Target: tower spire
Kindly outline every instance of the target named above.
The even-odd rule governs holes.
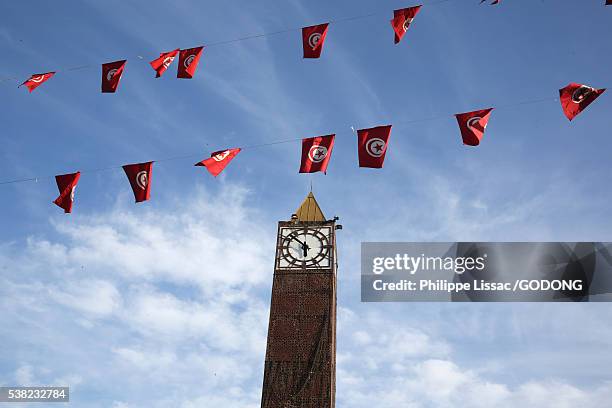
[[[297,210],[296,213],[298,221],[314,221],[318,222],[322,221],[326,221],[325,217],[316,200],[311,190],[300,206]]]

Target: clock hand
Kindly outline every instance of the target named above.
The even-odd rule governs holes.
[[[303,239],[304,241],[302,245],[303,252],[303,256],[306,257],[308,256],[308,250],[311,249],[307,243],[306,242],[306,236],[304,231],[303,233]]]
[[[310,249],[310,247],[304,242],[300,241],[297,237],[293,237],[293,239],[299,243],[301,248],[303,252],[303,257],[307,257],[308,255],[308,249]]]

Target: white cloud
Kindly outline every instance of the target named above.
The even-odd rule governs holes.
[[[146,370],[150,370],[158,368],[169,369],[171,365],[175,363],[177,359],[176,355],[174,353],[166,351],[154,352],[144,352],[140,350],[123,347],[113,349],[113,351],[121,362],[132,369]]]
[[[0,306],[5,324],[0,333],[9,345],[0,352],[1,359],[11,362],[13,353],[22,356],[11,373],[12,380],[22,383],[57,381],[73,387],[74,397],[87,400],[89,395],[108,395],[105,401],[87,401],[90,407],[194,407],[198,406],[259,407],[263,368],[274,236],[264,217],[248,207],[248,190],[226,185],[216,198],[201,191],[189,201],[161,211],[117,208],[105,214],[78,216],[55,224],[56,237],[30,237],[23,249],[15,243],[0,246],[0,261],[8,268],[0,286]],[[565,326],[551,320],[551,308],[512,309],[506,324],[498,320],[506,311],[491,306],[486,310],[475,305],[425,308],[415,305],[352,305],[341,296],[338,330],[338,405],[356,407],[479,408],[493,406],[504,408],[562,406],[600,407],[612,396],[612,384],[600,382],[588,387],[576,385],[565,379],[534,375],[532,379],[514,379],[512,355],[490,358],[473,355],[481,341],[494,343],[514,339],[522,341],[544,327],[550,333],[563,333]],[[604,337],[610,332],[601,326],[606,310],[585,310],[562,313],[571,321],[582,321],[586,312],[594,335]],[[461,358],[462,342],[468,342],[469,360]],[[525,364],[535,357],[533,353],[524,357]],[[562,358],[553,353],[545,359]]]
[[[35,384],[33,369],[30,365],[25,364],[20,366],[15,373],[15,379],[18,385],[26,386]]]
[[[117,380],[134,389],[153,385],[160,390],[172,389],[172,396],[179,389],[193,386],[183,396],[175,395],[174,401],[198,399],[201,394],[228,395],[242,389],[243,399],[253,398],[255,379],[260,378],[268,316],[266,303],[260,293],[268,287],[273,254],[267,244],[274,245],[273,230],[261,227],[258,215],[243,204],[249,193],[243,188],[226,187],[215,200],[201,192],[188,204],[177,204],[174,212],[155,212],[117,208],[109,213],[71,219],[54,225],[61,239],[30,237],[25,248],[16,251],[16,245],[4,245],[0,257],[10,273],[3,277],[1,305],[5,316],[17,330],[2,335],[29,338],[27,348],[14,343],[28,358],[29,364],[21,366],[15,375],[21,384],[31,382],[35,367],[46,367],[40,379],[63,378],[81,391],[93,386],[114,388]],[[116,405],[142,406],[134,401],[116,398]],[[47,360],[40,357],[54,350]]]
[[[344,402],[351,406],[365,407],[374,405],[381,408],[402,407],[427,408],[431,407],[448,408],[459,406],[470,408],[484,408],[493,406],[501,408],[525,407],[530,408],[567,407],[605,407],[612,392],[612,383],[608,383],[586,390],[558,381],[534,381],[525,383],[513,388],[507,385],[490,381],[469,370],[465,370],[449,360],[428,359],[411,367],[409,374],[400,376],[387,375],[381,376],[376,373],[364,373],[364,381],[359,383],[351,382],[347,383],[343,382],[339,391],[345,395]]]
[[[31,238],[28,243],[29,258],[26,262],[26,267],[40,267],[41,262],[49,262],[54,267],[49,272],[56,276],[74,275],[79,276],[84,274],[111,277],[126,282],[172,282],[176,284],[196,284],[201,291],[206,292],[220,285],[226,288],[262,284],[266,275],[267,263],[272,257],[269,250],[260,244],[271,232],[269,228],[262,228],[250,219],[254,212],[244,208],[245,189],[228,188],[217,198],[205,197],[203,192],[199,193],[200,200],[191,202],[189,206],[177,205],[174,212],[157,212],[129,210],[118,208],[108,214],[71,219],[54,225],[63,238],[62,243],[53,243],[47,240]]]
[[[103,317],[111,314],[120,307],[121,301],[121,296],[113,284],[106,281],[95,279],[86,279],[73,282],[66,282],[62,286],[48,287],[50,298],[62,305],[73,308],[82,312],[87,316]]]

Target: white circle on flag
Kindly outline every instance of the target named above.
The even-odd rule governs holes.
[[[70,200],[73,202],[74,202],[76,186],[73,186],[71,190],[70,196]]]
[[[167,69],[172,62],[173,62],[174,58],[174,57],[169,56],[165,58],[162,65]]]
[[[309,46],[314,50],[318,45],[321,39],[321,33],[320,33],[314,32],[316,33],[313,33],[309,36],[308,41]]]
[[[136,176],[136,182],[138,186],[139,187],[144,190],[145,190],[148,182],[148,176],[147,171],[142,171],[138,172]]]
[[[37,76],[32,76],[30,80],[31,81],[37,83],[39,83],[43,81],[44,79],[44,75],[39,75]]]
[[[106,77],[108,81],[111,81],[115,75],[117,71],[117,69],[112,69],[107,73]]]
[[[187,68],[189,67],[195,58],[195,54],[191,54],[191,55],[187,57],[184,61],[184,67]]]
[[[571,98],[573,103],[578,104],[582,102],[586,98],[594,91],[594,88],[585,85],[581,85],[580,87],[575,90],[572,94],[572,98]]]
[[[367,141],[365,147],[366,151],[370,156],[375,157],[381,157],[385,153],[386,149],[386,144],[384,140],[379,138],[372,138]]]
[[[410,18],[406,17],[404,22],[403,25],[403,30],[406,31],[408,30],[408,26],[412,23],[413,19],[414,18]]]
[[[474,128],[474,127],[482,118],[478,116],[476,116],[469,118],[467,121],[467,126],[472,129]],[[486,129],[486,124],[484,126]]]
[[[327,156],[328,150],[325,146],[317,145],[313,145],[310,149],[308,153],[308,158],[314,163],[318,163],[323,161]]]
[[[213,156],[213,159],[218,162],[222,161],[229,156],[230,152],[231,151],[227,150]]]

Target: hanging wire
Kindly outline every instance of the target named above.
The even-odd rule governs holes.
[[[303,27],[296,27],[287,29],[264,33],[251,35],[234,39],[203,44],[207,47],[223,45],[260,38],[301,30]],[[241,150],[247,150],[294,142],[301,141],[303,138],[293,138],[270,142],[244,146]],[[29,182],[54,178],[54,175],[46,175],[44,176],[32,177],[0,181],[0,185],[8,185],[18,183]],[[377,12],[341,18],[328,21],[332,24],[368,18],[382,14],[382,12]],[[543,98],[524,101],[508,105],[496,106],[495,109],[502,109],[529,104],[539,103],[558,99],[556,98]],[[160,162],[173,161],[191,158],[201,157],[201,154],[189,154],[187,155],[175,156],[151,160],[154,162]],[[401,121],[402,124],[414,123],[438,120],[449,118],[451,115],[439,115],[431,117]],[[56,73],[74,71],[85,69],[100,65],[89,64],[70,67],[55,71]],[[113,170],[123,167],[119,165],[84,170],[80,173],[94,173]],[[6,77],[0,79],[0,84],[9,81],[20,81],[14,77]],[[453,0],[439,0],[431,2],[425,4],[429,6],[448,2]],[[138,54],[137,59],[144,59]]]
[[[544,98],[521,101],[515,103],[497,106],[493,106],[495,110],[502,110],[530,104],[534,104],[552,101],[558,101],[558,98],[548,97],[550,98]],[[248,150],[301,141],[304,138],[289,138],[270,142],[248,145],[241,147],[241,150]],[[411,119],[398,122],[403,125],[407,124],[447,119],[453,117],[453,115],[445,114],[425,118]],[[54,178],[54,175],[44,175],[46,176],[31,177],[4,181],[0,181],[0,185],[6,185],[18,183],[35,181]],[[187,155],[172,156],[149,161],[156,162],[164,162],[203,157],[202,154],[185,154]],[[109,166],[93,169],[87,169],[80,172],[83,173],[94,173],[113,170],[123,167],[120,165]],[[355,133],[354,127],[350,126],[352,130],[351,134]]]
[[[250,145],[241,147],[241,150],[245,150],[258,148],[281,144],[299,141],[303,139],[300,138],[295,138],[291,139],[286,139],[272,142]],[[5,185],[18,183],[35,181],[54,178],[56,175],[47,175],[43,176],[32,177],[10,180],[0,181],[0,185]],[[195,158],[202,157],[202,154],[185,154],[187,155],[174,156],[162,158],[154,160],[149,160],[156,163],[181,160],[191,158],[191,159]],[[80,170],[81,174],[103,172],[118,169],[124,167],[121,165],[114,165],[112,166],[107,166],[99,168]]]
[[[245,41],[277,35],[301,30],[304,27],[294,27],[286,29],[263,33],[259,34],[255,34],[228,40],[224,40],[208,43],[203,43],[204,47],[211,47],[230,44]],[[333,24],[369,18],[375,16],[383,14],[382,10],[381,12],[375,12],[359,15],[344,17],[328,21],[329,24]],[[100,66],[102,64],[88,64],[58,69],[52,72],[58,73],[76,71]],[[8,76],[0,79],[0,84],[3,84],[8,81],[13,81],[21,83],[20,79],[14,76]],[[439,0],[426,3],[424,5],[431,6],[447,2],[453,0]],[[142,60],[144,57],[140,55],[136,55],[135,57]],[[388,13],[388,10],[383,13]]]

